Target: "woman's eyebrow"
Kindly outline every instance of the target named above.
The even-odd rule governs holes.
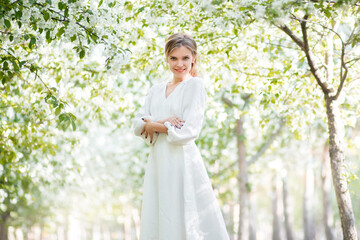
[[[175,56],[171,56],[171,55],[168,57],[173,58],[178,58]],[[190,57],[190,55],[183,55],[185,56],[181,56],[184,57]]]
[[[190,57],[190,55],[183,55],[185,56],[181,56],[184,57]],[[177,58],[175,56],[171,56],[170,54],[170,58],[171,57]]]

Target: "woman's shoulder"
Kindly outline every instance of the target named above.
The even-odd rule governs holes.
[[[204,80],[200,77],[192,77],[190,78],[186,81],[187,86],[188,85],[194,87],[201,87],[205,88]]]

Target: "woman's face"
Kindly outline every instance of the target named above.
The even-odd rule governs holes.
[[[171,52],[167,58],[167,61],[169,64],[170,69],[173,73],[175,78],[185,78],[189,73],[191,69],[193,63],[195,59],[192,54],[192,53],[189,49],[184,46],[180,46],[182,47],[176,48]]]

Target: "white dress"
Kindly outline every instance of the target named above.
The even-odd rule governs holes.
[[[166,99],[166,86],[167,82],[163,82],[150,88],[149,93],[142,108],[133,119],[133,128],[135,135],[139,136],[145,123],[141,118],[150,118],[155,121],[175,116],[186,121],[180,130],[166,121],[165,125],[168,129],[168,134],[159,133],[155,143],[151,145],[149,156],[145,171],[141,217],[140,240],[229,240],[225,224],[200,153],[194,141],[199,135],[203,123],[206,97],[206,91],[202,79],[197,77],[193,77],[181,82]]]

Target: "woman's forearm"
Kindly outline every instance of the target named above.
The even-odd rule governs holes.
[[[166,120],[165,118],[164,120],[159,120],[155,122],[157,123],[164,124]]]
[[[152,122],[154,131],[157,132],[165,133],[166,134],[168,133],[168,129],[167,128],[164,124],[159,122],[159,121],[155,122]]]

